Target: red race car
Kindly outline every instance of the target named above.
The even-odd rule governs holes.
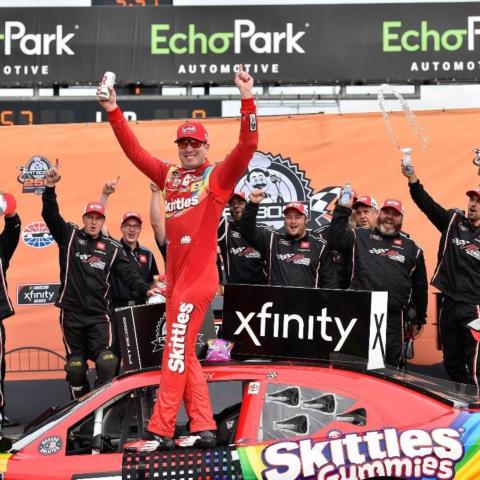
[[[445,479],[472,480],[480,478],[480,405],[465,385],[461,387],[443,381],[388,369],[367,371],[361,363],[307,363],[292,362],[246,362],[204,366],[218,425],[218,447],[213,450],[177,449],[171,452],[142,452],[141,443],[156,394],[160,371],[152,370],[126,374],[81,399],[51,413],[30,427],[0,459],[0,478],[11,480],[133,479],[137,478],[234,480],[241,479],[285,480],[304,479],[329,480],[378,478],[401,479]],[[178,437],[187,433],[185,413],[180,411],[177,428]]]

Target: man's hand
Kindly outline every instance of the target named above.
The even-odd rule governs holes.
[[[117,178],[108,182],[105,183],[102,190],[102,195],[108,196],[115,192],[120,177],[118,175]]]
[[[154,287],[152,288],[146,292],[146,295],[147,297],[151,297],[155,295],[162,295],[162,291],[161,289],[157,287]]]
[[[253,77],[243,69],[243,65],[241,63],[239,66],[239,70],[235,77],[235,83],[240,92],[241,99],[251,98],[253,96],[252,92],[253,86]]]
[[[160,192],[160,187],[158,187],[158,185],[152,182],[150,184],[150,189],[152,193],[156,193]]]
[[[50,187],[54,187],[57,182],[61,179],[61,177],[59,173],[59,170],[61,166],[59,162],[59,159],[57,158],[54,166],[49,169],[46,174],[45,178],[46,182],[46,186]]]
[[[408,173],[403,163],[401,163],[401,170],[403,175],[408,179],[408,183],[412,184],[413,183],[417,182],[418,179],[415,173],[415,172],[414,168],[412,164],[410,166],[410,170]]]
[[[254,203],[259,204],[266,196],[266,194],[262,191],[258,189],[254,189],[250,194],[249,199],[251,203]]]
[[[117,108],[116,95],[115,89],[114,88],[109,86],[108,88],[110,93],[110,96],[108,100],[106,100],[98,96],[99,91],[100,87],[100,83],[97,89],[97,100],[99,104],[103,107],[106,112],[111,112]]]
[[[412,338],[415,339],[422,333],[424,325],[422,324],[413,324],[412,327]]]

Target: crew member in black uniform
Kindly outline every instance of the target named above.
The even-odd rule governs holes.
[[[43,205],[42,216],[59,248],[60,272],[61,285],[56,304],[60,309],[60,320],[67,357],[65,368],[71,389],[72,397],[77,398],[90,390],[86,374],[88,369],[87,360],[95,361],[97,375],[95,386],[99,386],[107,382],[114,376],[119,358],[111,351],[112,339],[112,326],[109,313],[110,295],[110,274],[115,273],[131,289],[135,291],[141,296],[150,296],[158,292],[143,280],[137,270],[132,268],[123,248],[118,242],[102,234],[101,229],[105,220],[105,209],[102,203],[92,202],[86,205],[83,214],[83,229],[65,221],[60,214],[55,191],[55,185],[60,179],[57,162],[46,174],[46,187],[42,196]]]
[[[353,230],[346,229],[351,212],[352,199],[347,205],[337,204],[327,236],[329,246],[353,259],[350,288],[356,290],[388,291],[388,311],[386,341],[386,364],[397,367],[402,354],[405,310],[411,301],[415,305],[416,313],[414,335],[417,335],[426,321],[426,313],[428,297],[428,287],[423,252],[417,244],[401,231],[404,214],[402,203],[395,199],[387,199],[383,204],[377,220],[377,226],[373,229],[358,227]]]
[[[122,246],[125,252],[127,258],[131,264],[132,268],[136,269],[146,283],[152,284],[155,276],[159,274],[153,253],[150,249],[139,244],[139,238],[142,231],[142,217],[137,211],[128,211],[123,214],[120,226],[121,238],[119,242]],[[145,304],[146,300],[146,296],[140,296],[136,291],[132,290],[114,273],[112,273],[111,285],[112,289],[111,295],[112,299],[111,307],[112,311],[121,307]],[[119,178],[105,183],[102,189],[102,194],[99,201],[106,209],[109,198],[116,190]],[[109,234],[105,228],[103,228],[103,234]]]
[[[315,236],[305,228],[307,222],[305,206],[299,202],[288,203],[284,208],[284,220],[285,234],[255,225],[259,204],[266,195],[257,189],[250,194],[250,201],[247,205],[240,221],[240,231],[243,238],[250,244],[260,251],[266,263],[267,283],[271,285],[330,288],[336,288],[333,282],[332,267],[326,242]]]
[[[445,370],[452,381],[478,385],[480,377],[478,344],[474,339],[467,324],[480,317],[480,187],[467,191],[468,201],[467,214],[458,209],[445,209],[433,200],[418,179],[412,166],[409,172],[402,165],[402,172],[408,179],[411,197],[417,205],[440,232],[441,236],[437,259],[437,265],[430,283],[443,294],[439,320]]]
[[[19,215],[16,212],[16,203],[14,197],[10,194],[2,194],[4,206],[5,223],[3,231],[0,235],[0,261],[1,265],[0,274],[0,333],[1,337],[0,346],[0,359],[1,365],[0,369],[1,373],[0,384],[0,430],[3,425],[4,419],[5,398],[4,395],[4,382],[6,366],[5,363],[5,342],[6,338],[3,320],[15,314],[13,305],[8,295],[6,276],[6,272],[9,266],[10,261],[18,245],[21,229],[21,223]]]
[[[224,283],[257,284],[262,285],[266,283],[266,278],[265,265],[261,253],[249,244],[242,236],[240,230],[240,221],[244,212],[247,203],[245,193],[241,192],[234,192],[228,202],[231,217],[224,221],[219,228],[218,237],[218,243],[220,250],[221,258],[223,265],[225,278]]]

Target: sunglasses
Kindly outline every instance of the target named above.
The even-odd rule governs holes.
[[[176,142],[178,146],[178,148],[182,150],[188,148],[186,147],[190,144],[192,148],[196,149],[201,147],[201,146],[205,144],[205,143],[197,139],[185,138],[186,139],[181,139]]]

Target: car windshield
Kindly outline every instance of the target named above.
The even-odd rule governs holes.
[[[331,364],[338,368],[346,368],[367,373],[376,376],[404,385],[456,407],[461,408],[469,407],[474,408],[480,408],[478,401],[477,388],[473,385],[469,385],[457,383],[445,379],[429,376],[412,371],[388,367],[379,369],[367,370],[367,360],[355,357],[335,354],[330,357]]]
[[[16,439],[12,446],[11,451],[18,451],[25,447],[38,438],[45,432],[52,428],[64,419],[71,415],[88,402],[95,398],[108,388],[110,387],[111,383],[109,383],[87,394],[79,400],[72,401],[53,413],[30,430]]]

